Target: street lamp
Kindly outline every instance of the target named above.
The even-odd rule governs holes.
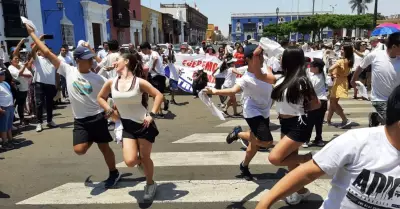
[[[44,13],[45,25],[47,22],[47,20],[51,13],[58,11],[62,11],[64,8],[64,6],[62,0],[57,0],[56,4],[57,8],[57,9],[44,10],[43,13]]]
[[[378,0],[375,0],[374,16],[373,21],[373,27],[376,28],[377,24],[378,9]]]
[[[276,41],[278,41],[278,25],[279,11],[279,7],[277,7],[276,10],[276,16],[277,14],[276,19]]]

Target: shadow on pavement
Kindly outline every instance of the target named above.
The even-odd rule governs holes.
[[[185,190],[175,190],[177,186],[175,184],[171,183],[162,183],[164,184],[159,184],[157,187],[157,192],[154,198],[155,201],[159,200],[160,201],[169,201],[176,200],[182,197],[187,195],[189,192]],[[128,193],[135,198],[139,204],[140,209],[141,208],[149,208],[152,204],[152,202],[144,202],[143,197],[144,193],[144,190],[139,191],[133,191]]]
[[[168,111],[165,115],[164,113],[164,118],[162,119],[173,120],[176,116],[176,115],[170,111]]]
[[[257,180],[253,180],[253,182],[259,185],[256,190],[247,195],[239,202],[233,202],[226,207],[226,209],[246,209],[244,206],[245,203],[251,200],[261,193],[266,190],[270,190],[275,184],[280,179],[289,171],[285,170],[287,169],[279,168],[277,172],[275,173],[253,174],[253,177]],[[321,204],[323,200],[321,196],[316,194],[311,194],[309,198],[313,200],[313,201],[308,202],[306,206],[302,204],[295,207],[292,207],[286,206],[283,208],[297,208],[318,209]],[[238,178],[242,178],[241,174],[236,176]],[[308,204],[311,203],[311,205]]]
[[[0,199],[6,199],[10,198],[10,195],[7,194],[1,191],[0,192]]]
[[[3,153],[9,151],[20,149],[31,145],[34,144],[33,141],[29,140],[27,140],[24,138],[20,138],[17,140],[21,140],[21,144],[16,145],[12,145],[14,146],[14,149],[10,150],[0,150],[0,153]]]
[[[104,181],[96,184],[90,179],[93,176],[88,176],[85,181],[84,183],[85,187],[89,187],[93,188],[91,192],[90,191],[90,195],[95,196],[99,195],[103,193],[108,190],[108,189],[104,188]],[[121,178],[119,182],[123,181],[125,182],[129,181],[136,182],[141,182],[145,180],[145,178],[143,177],[138,178],[134,179],[122,179],[126,177],[132,176],[132,173],[123,173],[122,175],[121,173]],[[115,189],[122,188],[122,187],[118,185],[118,182],[113,188],[109,188],[111,189]],[[129,187],[132,187],[136,185],[134,185],[129,185]]]
[[[177,103],[173,105],[175,106],[183,106],[189,104],[189,102],[185,101],[187,102]]]
[[[75,123],[73,122],[65,122],[67,123],[59,124],[59,127],[63,129],[64,128],[72,128],[72,125]]]

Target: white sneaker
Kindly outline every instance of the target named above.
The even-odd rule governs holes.
[[[156,191],[157,185],[155,181],[153,184],[149,185],[145,185],[144,190],[144,195],[143,200],[146,201],[150,202],[153,201],[154,197],[156,193]]]
[[[12,131],[15,131],[19,129],[13,125],[12,127]]]
[[[53,121],[47,123],[47,127],[54,128],[58,127],[58,125]]]
[[[42,125],[43,124],[38,123],[40,124],[37,124],[36,128],[36,132],[41,132],[43,130]]]
[[[286,203],[289,205],[296,205],[298,204],[309,196],[311,193],[308,189],[307,192],[303,194],[300,194],[296,192],[289,196],[285,198]]]
[[[309,146],[310,145],[306,142],[301,146],[304,148],[308,148]]]

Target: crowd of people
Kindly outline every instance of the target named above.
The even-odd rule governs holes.
[[[128,49],[122,49],[116,40],[105,42],[102,50],[96,53],[86,41],[80,41],[72,53],[67,45],[62,47],[58,56],[43,43],[44,36],[38,37],[31,25],[26,25],[29,34],[33,41],[31,52],[26,55],[20,53],[24,38],[13,50],[8,68],[0,70],[0,117],[1,149],[8,150],[20,142],[11,136],[16,106],[20,126],[26,125],[25,114],[34,115],[37,120],[36,132],[43,132],[43,111],[46,110],[46,126],[53,128],[58,126],[53,120],[54,103],[61,98],[70,104],[74,118],[73,139],[73,151],[79,155],[84,155],[94,142],[98,145],[109,171],[109,178],[105,180],[105,188],[114,187],[121,177],[115,165],[115,154],[108,144],[113,140],[108,125],[115,123],[115,138],[123,144],[123,159],[128,167],[138,167],[143,170],[146,180],[144,200],[151,201],[156,193],[157,185],[153,179],[154,165],[151,156],[152,146],[159,134],[155,119],[164,118],[163,110],[168,110],[170,104],[176,104],[175,95],[178,90],[179,73],[175,67],[170,67],[168,86],[165,66],[174,66],[175,54],[205,54],[218,57],[223,63],[212,75],[216,78],[215,88],[207,87],[208,75],[200,66],[193,76],[193,95],[196,99],[199,94],[219,95],[220,106],[225,117],[229,117],[228,108],[233,107],[233,117],[244,117],[250,129],[246,131],[238,126],[225,138],[228,144],[240,140],[247,146],[244,159],[239,166],[242,177],[247,180],[254,180],[248,165],[260,149],[271,149],[268,159],[274,166],[287,166],[290,172],[262,198],[257,208],[270,208],[273,203],[283,198],[291,205],[298,204],[312,193],[303,186],[325,174],[334,176],[333,186],[328,199],[324,203],[324,208],[357,208],[350,205],[361,205],[357,199],[365,194],[365,188],[374,186],[368,180],[370,173],[382,175],[389,179],[399,178],[400,122],[400,32],[390,35],[383,46],[375,36],[369,40],[371,49],[367,50],[367,41],[299,45],[282,41],[282,53],[276,55],[268,54],[268,48],[250,42],[236,43],[233,47],[225,43],[217,50],[205,42],[194,49],[186,44],[182,44],[179,52],[175,52],[170,44],[166,50],[144,43],[137,47],[130,45]],[[345,129],[351,124],[338,100],[348,98],[349,87],[355,87],[354,99],[358,99],[357,90],[362,85],[371,89],[371,104],[377,110],[369,115],[371,128],[351,130],[326,145],[322,137],[322,128],[325,120],[327,125]],[[281,126],[281,139],[274,146],[270,126],[270,112],[274,102]],[[311,145],[325,147],[318,153],[299,154],[298,149]],[[313,50],[321,50],[322,58],[308,57],[304,55]],[[336,125],[331,122],[334,112],[341,117],[342,123]],[[400,181],[393,184],[379,186],[395,190]],[[170,101],[163,95],[169,86],[171,94]],[[314,141],[310,142],[314,126],[317,133]],[[238,111],[238,105],[243,107],[243,116]],[[148,101],[150,97],[154,100],[151,108]],[[237,93],[241,94],[240,103],[236,97]],[[372,153],[383,155],[380,159]],[[390,193],[390,198],[399,198]]]

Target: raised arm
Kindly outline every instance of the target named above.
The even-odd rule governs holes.
[[[297,191],[325,174],[323,170],[316,164],[314,160],[311,160],[306,163],[301,165],[294,170],[290,172],[277,183],[275,184],[273,188],[262,197],[260,201],[256,207],[256,209],[270,209],[273,204],[287,196]]]
[[[275,84],[277,80],[273,73],[272,72],[272,68],[268,67],[267,68],[267,72],[265,75],[262,71],[262,66],[261,66],[257,69],[255,69],[255,73],[256,78],[267,83],[271,84]],[[254,51],[253,57],[251,61],[257,61],[259,60],[255,60],[257,56],[262,56],[262,49],[263,48],[259,47]]]
[[[39,37],[37,37],[33,28],[27,24],[25,24],[27,29],[28,33],[31,37],[37,46],[42,52],[45,57],[48,58],[55,68],[57,70],[59,67],[61,62],[60,61],[56,55],[52,53],[48,47],[41,41]]]
[[[98,57],[96,52],[95,52],[93,48],[90,47],[89,43],[86,42],[82,45],[87,48],[95,55],[94,58],[98,64],[99,63],[103,60],[102,59]]]
[[[22,45],[25,41],[25,38],[23,38],[18,44],[13,52],[13,54],[11,55],[19,57],[20,55],[20,50],[22,46]]]

